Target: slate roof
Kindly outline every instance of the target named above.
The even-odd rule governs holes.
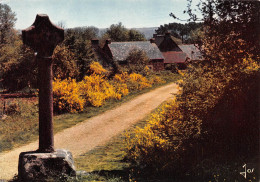
[[[112,59],[105,53],[101,47],[97,46],[92,46],[92,48],[97,59],[98,59],[99,63],[101,63],[103,67],[107,67],[107,66],[111,65],[112,61]]]
[[[164,39],[164,35],[155,35],[154,37],[156,45],[159,46]]]
[[[170,35],[165,35],[163,40],[158,47],[159,47],[159,48],[161,52],[174,51],[181,51],[181,50],[178,46],[176,42],[174,41]]]
[[[135,41],[133,42],[113,42],[109,44],[108,45],[112,54],[113,58],[118,61],[122,61],[126,60],[126,59],[129,54],[133,49],[137,49],[145,51],[150,60],[157,59],[165,59],[159,49],[155,43],[150,43],[150,41]]]
[[[164,59],[165,57],[164,63],[185,63],[185,62],[187,58],[187,54],[183,52],[175,51],[170,51],[166,52],[163,52]]]
[[[192,60],[200,60],[204,59],[202,57],[202,55],[200,51],[195,45],[191,44],[186,44],[188,45],[179,45],[179,47],[183,52],[187,54],[188,57]]]

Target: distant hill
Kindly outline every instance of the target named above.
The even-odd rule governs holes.
[[[149,39],[153,37],[153,34],[155,34],[155,30],[159,27],[148,27],[146,28],[132,28],[134,29],[138,31],[139,31],[145,35],[146,39]]]
[[[134,29],[144,34],[145,38],[148,39],[152,38],[153,36],[154,33],[155,35],[155,30],[159,27],[147,27],[143,28],[131,28]],[[101,36],[106,30],[106,28],[99,28],[99,36]]]

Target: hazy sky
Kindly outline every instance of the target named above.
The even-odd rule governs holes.
[[[163,24],[166,24],[177,21],[168,15],[172,12],[181,18],[187,18],[187,15],[183,15],[183,10],[186,9],[187,1],[185,0],[0,0],[1,3],[7,3],[16,14],[17,20],[15,28],[22,29],[29,27],[34,21],[37,14],[48,14],[52,22],[56,24],[60,21],[64,23],[66,28],[69,28],[81,26],[95,26],[99,28],[107,28],[112,24],[116,24],[120,22],[127,28],[157,27]]]

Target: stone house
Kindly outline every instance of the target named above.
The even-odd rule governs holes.
[[[148,67],[155,71],[160,71],[165,69],[165,67],[173,65],[177,65],[179,69],[186,69],[187,63],[191,61],[202,60],[203,58],[199,50],[195,45],[191,44],[178,44],[174,41],[174,37],[171,36],[169,32],[164,35],[158,35],[154,34],[154,38],[150,39],[150,41],[143,41],[121,42],[111,42],[111,40],[106,40],[105,45],[101,48],[99,45],[99,39],[92,39],[92,47],[100,63],[105,67],[113,66],[115,62],[121,65],[127,64],[126,59],[130,52],[135,49],[141,50],[145,52],[149,58]]]
[[[177,65],[180,69],[184,69],[186,68],[186,64],[190,61],[202,60],[202,56],[198,48],[193,44],[180,44],[178,45],[174,40],[170,33],[166,33],[164,36],[155,34],[154,35],[155,42],[165,58],[164,62],[164,66],[166,66],[170,64],[177,64]]]
[[[95,55],[95,56],[101,65],[106,68],[107,67],[113,66],[113,60],[110,58],[99,44],[99,40],[97,39],[92,39],[91,41],[92,49]]]
[[[103,48],[103,50],[108,56],[119,64],[123,65],[126,64],[126,59],[130,52],[135,49],[144,51],[147,55],[150,61],[149,60],[148,66],[149,68],[155,71],[159,71],[164,70],[164,59],[163,55],[155,43],[153,39],[149,41],[142,41],[122,42],[112,42],[109,40],[107,40]]]

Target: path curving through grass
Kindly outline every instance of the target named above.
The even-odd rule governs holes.
[[[144,94],[140,95],[133,99],[113,109],[107,111],[99,115],[86,120],[70,128],[64,130],[54,135],[54,142],[55,148],[63,148],[68,150],[72,152],[74,158],[76,158],[80,155],[85,153],[98,146],[105,144],[110,139],[145,117],[147,115],[160,105],[163,102],[172,97],[174,93],[177,93],[178,89],[176,83],[172,83],[161,87]],[[17,173],[18,163],[18,157],[21,152],[36,150],[38,147],[38,140],[29,144],[15,149],[11,151],[7,152],[0,153],[0,179],[10,179]]]

